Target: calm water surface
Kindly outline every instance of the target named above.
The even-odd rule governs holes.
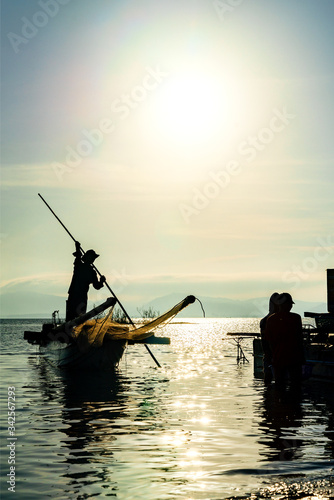
[[[38,499],[73,499],[102,498],[156,500],[249,498],[253,500],[265,498],[284,499],[334,499],[334,385],[306,383],[299,396],[287,394],[280,398],[273,388],[264,388],[263,381],[253,378],[252,339],[245,340],[243,346],[249,363],[237,365],[236,360],[236,346],[232,338],[225,336],[228,331],[258,331],[258,319],[182,319],[165,327],[161,334],[171,336],[171,345],[150,346],[163,368],[157,368],[143,345],[130,346],[123,357],[116,377],[64,373],[49,365],[36,348],[23,341],[23,330],[40,329],[41,320],[1,320],[1,357],[1,498]],[[16,395],[15,494],[8,491],[9,452],[8,443],[7,406],[8,386],[14,386]]]

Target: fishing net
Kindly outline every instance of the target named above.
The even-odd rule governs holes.
[[[140,326],[120,324],[112,320],[113,312],[113,306],[104,318],[91,319],[73,329],[72,335],[76,340],[80,350],[85,350],[91,347],[101,347],[105,338],[117,341],[140,341],[153,335],[154,331],[157,327],[165,324],[178,314],[180,311],[196,300],[194,296],[190,295],[176,305],[164,314]]]

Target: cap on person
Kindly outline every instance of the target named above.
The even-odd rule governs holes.
[[[287,302],[293,304],[295,303],[292,298],[292,297],[289,293],[285,292],[281,294],[280,293],[280,297],[279,302],[281,303],[285,303]]]

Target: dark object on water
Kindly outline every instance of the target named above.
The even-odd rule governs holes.
[[[306,312],[304,313],[305,317],[310,317],[315,319],[316,325],[316,329],[317,333],[322,334],[325,340],[329,333],[334,333],[334,269],[327,269],[327,307],[328,313],[318,313]]]
[[[117,301],[124,314],[129,320],[133,324],[131,319],[121,303],[118,299],[115,294],[107,283],[105,279],[98,270],[93,264],[94,258],[91,262],[91,266],[94,271],[98,274],[105,285],[110,292]],[[73,236],[67,228],[55,213],[42,196],[38,192],[38,195],[42,200],[65,230],[69,235],[73,241],[77,244],[77,240]],[[78,304],[74,304],[69,302],[67,306],[66,316],[68,320],[73,318],[75,315],[75,310],[77,313]],[[145,344],[147,350],[159,368],[161,366],[147,345]],[[93,256],[92,252],[96,255],[94,251],[89,251],[89,259],[91,260]],[[86,305],[84,301],[82,311],[86,312]],[[80,247],[78,251],[85,253]],[[74,300],[77,301],[77,298]]]
[[[78,326],[102,312],[106,309],[115,306],[116,300],[113,296],[99,306],[95,307],[90,311],[76,318],[61,324],[56,324],[56,316],[53,312],[53,323],[49,323],[43,324],[42,332],[24,331],[24,339],[31,343],[31,344],[46,345],[53,341],[64,343],[69,343],[73,340],[72,333],[73,328]]]
[[[153,344],[169,343],[169,337],[155,337],[153,332],[156,327],[170,320],[187,306],[196,300],[194,296],[188,296],[164,314],[147,323],[137,326],[132,322],[126,325],[117,323],[112,320],[113,306],[117,300],[113,297],[88,313],[68,322],[58,325],[54,322],[43,325],[42,332],[25,332],[24,337],[29,343],[40,345],[40,351],[46,355],[48,359],[59,367],[65,367],[73,369],[98,370],[114,370],[120,360],[127,345],[136,343]],[[99,313],[109,307],[111,307],[109,314],[102,318],[91,319]]]
[[[334,269],[327,269],[327,297],[328,301],[327,305],[328,313],[319,313],[305,312],[303,316],[315,319],[316,328],[309,325],[303,327],[303,343],[306,362],[304,366],[304,378],[315,378],[328,381],[334,381],[334,313],[333,309],[334,299]],[[253,349],[254,355],[254,374],[259,375],[262,369],[262,349],[258,339],[254,339]]]
[[[303,366],[303,379],[311,379],[322,380],[328,382],[334,382],[334,315],[333,308],[334,298],[333,293],[334,269],[327,269],[327,281],[328,313],[319,313],[305,312],[303,316],[313,318],[317,326],[307,325],[303,325],[303,342],[305,358],[305,363]],[[242,333],[227,333],[238,338],[240,343],[244,337],[254,337],[253,344],[254,368],[254,376],[264,379],[263,351],[263,347],[260,333]]]
[[[106,325],[109,325],[112,312],[105,318],[103,326],[99,324],[97,319],[94,326],[88,324],[90,320],[84,324],[90,331],[93,327],[93,334],[96,326],[101,328],[96,336],[100,342],[101,338],[103,339],[102,344],[98,344],[99,348],[103,349],[103,343],[104,339],[117,342],[122,339],[125,348],[127,341],[142,340],[153,335],[147,328],[153,329],[155,327],[174,316],[185,307],[197,299],[191,294],[165,314],[141,328],[137,330],[131,318],[126,311],[122,304],[108,285],[105,279],[93,264],[93,262],[97,255],[93,250],[89,250],[86,254],[81,248],[79,244],[41,195],[38,195],[63,227],[75,243],[77,248],[76,253],[83,254],[84,264],[88,264],[100,277],[101,287],[104,284],[111,293],[131,325],[133,326],[133,331],[128,333],[128,335],[122,338],[118,337],[115,340],[115,330],[111,335],[106,328]],[[93,343],[89,337],[90,333],[87,336],[86,342],[82,342],[83,336],[82,331],[80,331],[80,343],[78,338],[73,339],[73,335],[76,331],[71,332],[71,339],[68,332],[64,332],[65,336],[70,345],[68,347],[78,347],[83,343],[91,347]],[[161,366],[145,342],[145,347],[159,368]],[[117,361],[112,360],[114,365],[117,364],[121,357],[123,352],[121,348]],[[67,309],[67,319],[72,320],[73,310],[70,314]],[[85,302],[83,310],[87,309]],[[74,304],[67,304],[68,308]],[[203,310],[204,311],[203,307],[200,301],[199,301]],[[121,333],[118,330],[117,334]],[[74,310],[77,312],[77,308]]]

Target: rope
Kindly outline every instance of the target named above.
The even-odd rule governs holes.
[[[95,336],[94,341],[93,339],[92,345],[94,345],[96,341],[99,336],[101,330],[107,320],[111,315],[113,310],[113,307],[112,307],[108,314],[103,317],[101,323],[101,324],[96,335]],[[95,329],[98,324],[98,320],[96,318],[95,322],[96,321],[95,325],[94,325],[92,334],[93,334]]]
[[[205,311],[203,307],[202,303],[197,297],[196,300],[200,303],[203,313],[203,317],[205,317]]]

